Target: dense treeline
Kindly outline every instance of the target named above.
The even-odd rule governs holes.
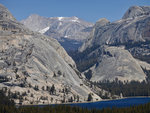
[[[108,91],[112,94],[119,95],[122,93],[122,94],[124,97],[135,96],[150,96],[150,82],[143,81],[143,82],[134,81],[128,82],[124,82],[124,83],[120,81],[112,81],[114,82],[104,81],[106,82],[102,81],[104,82],[93,83],[95,84],[99,87]]]
[[[19,108],[11,107],[4,107],[3,108],[4,109],[0,109],[0,113],[149,113],[150,111],[150,103],[144,105],[140,105],[138,106],[127,108],[114,108],[110,109],[110,108],[99,110],[94,109],[90,110],[89,110],[85,108],[74,107],[68,106],[58,106],[54,107],[50,106],[41,108],[39,107],[23,107]],[[0,108],[2,108],[2,105],[1,107]]]
[[[14,101],[9,98],[10,97],[5,96],[5,92],[1,90],[0,91],[0,106],[3,105],[11,106],[9,105],[13,106],[14,105]]]
[[[64,105],[48,106],[43,107],[31,106],[24,106],[18,107],[14,106],[14,105],[13,101],[9,101],[11,100],[7,97],[5,95],[1,90],[0,93],[0,113],[149,113],[150,111],[150,103],[143,105],[136,106],[127,108],[115,108],[109,109],[111,108],[106,108],[101,110],[91,109],[82,108],[78,107],[73,107]]]
[[[129,81],[122,82],[117,79],[113,81],[110,82],[109,80],[102,81],[98,82],[94,82],[93,84],[99,87],[108,91],[112,94],[114,95],[118,95],[122,94],[124,97],[135,96],[150,96],[150,70],[147,70],[143,68],[143,70],[147,77],[146,76],[146,80],[141,82],[137,81],[133,81],[127,82]]]

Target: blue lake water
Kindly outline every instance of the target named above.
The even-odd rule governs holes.
[[[97,109],[108,108],[116,107],[119,108],[128,107],[135,106],[143,104],[150,103],[150,97],[132,97],[134,98],[129,98],[114,100],[102,101],[94,102],[84,103],[80,103],[64,104],[51,104],[52,106],[59,105],[67,105],[76,106],[84,108],[93,109],[93,108]],[[50,105],[34,105],[36,106],[43,107],[48,106]]]
[[[89,108],[90,109],[94,108],[99,109],[106,108],[110,107],[108,108],[116,107],[120,107],[118,108],[123,107],[128,107],[137,105],[149,103],[150,101],[150,97],[138,97],[134,98],[130,98],[115,100],[106,101],[102,101],[90,103],[80,103],[68,104],[72,106],[77,106],[85,108]]]

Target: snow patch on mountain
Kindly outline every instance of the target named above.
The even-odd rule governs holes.
[[[51,28],[49,27],[47,27],[43,29],[39,31],[39,32],[43,34]]]
[[[75,19],[70,21],[75,22],[81,23],[79,22],[81,21],[79,21]]]
[[[60,21],[64,19],[64,17],[58,17],[59,22]]]

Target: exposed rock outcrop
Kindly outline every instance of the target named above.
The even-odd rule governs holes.
[[[101,58],[99,58],[99,63],[96,64],[92,70],[93,74],[92,78],[90,79],[93,81],[100,81],[109,80],[111,81],[116,79],[117,78],[121,81],[128,81],[133,80],[138,81],[142,82],[141,81],[145,80],[146,76],[142,69],[141,69],[140,65],[132,56],[128,51],[123,48],[125,47],[104,47],[104,52]]]
[[[139,16],[150,15],[150,6],[133,6],[129,8],[122,18],[123,19],[131,18],[135,18]]]

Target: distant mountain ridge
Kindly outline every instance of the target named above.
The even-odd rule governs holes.
[[[64,43],[61,45],[65,45],[66,43],[66,41],[68,41],[67,43],[68,47],[64,46],[66,50],[73,50],[78,49],[78,48],[83,42],[89,34],[90,31],[92,30],[93,24],[80,19],[79,18],[74,16],[75,17],[53,17],[45,18],[47,17],[42,17],[36,14],[32,15],[31,15],[26,19],[21,21],[22,23],[30,29],[34,31],[37,31],[41,33],[49,36],[56,39],[61,43]],[[70,46],[74,45],[74,48]],[[76,43],[73,42],[75,41]],[[71,49],[68,49],[69,48]]]

